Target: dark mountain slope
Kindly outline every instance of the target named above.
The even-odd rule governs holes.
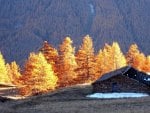
[[[20,63],[28,56],[29,52],[38,50],[42,43],[42,41],[47,40],[51,43],[57,47],[63,39],[67,35],[71,36],[74,41],[75,45],[80,45],[83,35],[90,34],[93,38],[94,43],[97,50],[104,45],[105,42],[109,43],[113,41],[117,41],[120,43],[123,50],[126,51],[131,43],[137,43],[142,51],[148,54],[150,53],[149,49],[150,35],[150,12],[149,14],[150,6],[150,0],[0,0],[0,49],[8,61],[16,60],[20,62]]]

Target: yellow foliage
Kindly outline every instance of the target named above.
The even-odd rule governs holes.
[[[113,42],[112,47],[113,55],[112,56],[114,64],[113,67],[114,65],[114,69],[118,69],[123,67],[127,65],[125,57],[122,52],[118,43],[117,42]]]
[[[56,64],[58,60],[58,53],[56,49],[51,46],[53,45],[51,45],[46,41],[45,40],[43,46],[40,50],[43,54],[48,63],[50,63],[51,64],[54,71],[56,73],[57,70],[56,65]]]
[[[134,58],[141,53],[140,52],[138,49],[138,46],[136,44],[132,44],[129,49],[126,55],[126,59],[128,64],[130,65],[134,65]]]
[[[83,42],[78,51],[77,50],[76,59],[78,66],[77,72],[78,74],[79,83],[82,82],[80,83],[90,82],[94,80],[95,80],[96,76],[95,78],[95,65],[96,67],[95,61],[94,50],[93,46],[93,42],[90,36],[88,35],[83,38]]]
[[[126,55],[126,57],[128,64],[139,70],[144,71],[146,71],[148,69],[146,65],[147,65],[146,62],[147,62],[146,59],[145,55],[142,53],[140,53],[139,49],[138,51],[138,46],[136,44],[132,44],[129,49]]]
[[[127,65],[126,62],[126,61],[125,57],[121,51],[121,50],[118,43],[117,42],[113,42],[112,46],[111,46],[107,44],[105,44],[104,49],[99,51],[98,55],[96,57],[97,68],[96,66],[97,73],[96,74],[100,76],[101,76],[105,73],[107,73],[114,70],[118,69]]]
[[[90,36],[88,35],[83,38],[82,44],[79,48],[75,56],[75,47],[72,46],[73,42],[70,37],[66,37],[62,43],[59,47],[59,55],[57,49],[53,48],[46,40],[41,48],[39,53],[35,54],[36,53],[31,53],[24,66],[23,74],[21,75],[19,66],[17,65],[15,61],[10,64],[5,65],[5,60],[0,52],[0,83],[12,83],[18,85],[22,85],[19,92],[23,95],[35,95],[37,94],[55,90],[57,86],[58,87],[63,87],[76,84],[83,83],[89,83],[99,78],[104,74],[114,70],[118,69],[127,65],[127,64],[132,66],[142,71],[150,73],[150,56],[146,56],[138,50],[138,46],[135,44],[131,45],[125,57],[122,52],[117,42],[115,42],[111,45],[105,44],[104,48],[99,51],[97,55],[94,54],[93,42]]]
[[[74,79],[76,78],[76,74],[74,70],[77,68],[77,64],[75,60],[74,51],[75,53],[75,49],[76,48],[72,47],[72,43],[73,43],[71,39],[69,38],[71,37],[66,37],[63,42],[60,46],[59,49],[60,47],[59,52],[59,57],[58,66],[57,64],[58,71],[59,83],[60,87],[66,86],[72,84]]]
[[[7,69],[5,63],[5,61],[0,51],[0,83],[11,83],[10,80],[10,79],[7,73]]]
[[[54,90],[57,84],[57,80],[58,80],[57,76],[55,76],[54,72],[53,72],[51,64],[48,64],[42,53],[34,54],[36,53],[31,53],[27,61],[26,61],[23,74],[22,79],[24,83],[22,83],[26,86],[24,87],[19,91],[24,95],[29,95],[33,94],[32,95],[40,93],[46,92],[50,90]]]
[[[20,69],[16,62],[14,61],[15,62],[11,62],[10,66],[9,64],[6,65],[7,69],[7,72],[12,83],[16,85],[17,85],[21,84],[19,82],[21,81],[19,80],[21,76]]]
[[[145,64],[142,68],[143,71],[147,73],[150,73],[150,56],[147,56],[145,62]]]

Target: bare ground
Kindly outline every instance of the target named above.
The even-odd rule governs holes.
[[[91,99],[84,97],[88,94],[92,93],[92,89],[90,85],[83,86],[77,85],[79,86],[75,86],[58,90],[54,92],[47,94],[39,96],[37,96],[22,100],[17,100],[2,102],[0,104],[0,113],[149,113],[150,111],[150,97],[139,98],[113,99]]]

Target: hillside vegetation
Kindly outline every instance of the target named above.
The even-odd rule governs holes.
[[[0,83],[14,84],[19,87],[19,93],[26,96],[43,94],[57,89],[62,87],[66,87],[78,84],[91,83],[98,79],[106,73],[129,65],[137,69],[146,73],[150,73],[150,56],[146,56],[138,50],[138,46],[136,44],[132,44],[129,49],[127,53],[124,55],[121,50],[119,45],[116,41],[111,44],[113,45],[105,44],[104,48],[100,49],[98,53],[95,53],[92,38],[88,35],[83,38],[82,46],[79,46],[77,52],[75,52],[75,47],[73,46],[73,42],[70,37],[66,37],[59,46],[59,49],[54,48],[53,46],[46,41],[44,41],[43,46],[39,50],[39,52],[32,52],[29,56],[25,63],[23,68],[20,68],[15,61],[10,63],[6,63],[1,53],[0,54]]]
[[[116,40],[121,46],[124,52],[128,50],[129,45],[132,43],[136,43],[140,47],[138,48],[148,55],[150,53],[149,49],[150,35],[150,12],[149,14],[150,6],[150,0],[88,0],[37,0],[0,0],[0,49],[8,62],[15,60],[20,64],[23,64],[28,55],[31,51],[37,51],[41,45],[44,40],[46,40],[51,43],[56,47],[60,44],[63,39],[68,35],[72,37],[75,45],[80,45],[83,37],[87,34],[93,37],[93,40],[96,50],[104,46],[105,43],[111,43]]]

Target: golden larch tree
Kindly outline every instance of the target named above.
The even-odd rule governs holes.
[[[144,54],[140,52],[137,45],[136,44],[132,44],[129,49],[126,55],[127,63],[137,69],[142,70],[142,68],[145,64],[145,62],[146,58]]]
[[[126,59],[120,48],[119,44],[117,42],[113,42],[112,46],[112,50],[113,56],[112,54],[113,66],[114,70],[117,69],[121,68],[127,65],[126,60]]]
[[[114,66],[113,68],[114,62],[113,63],[114,60],[112,58],[113,54],[112,47],[108,44],[106,43],[102,51],[101,49],[99,52],[96,56],[96,64],[97,64],[96,68],[97,76],[101,76],[106,73],[114,70]]]
[[[137,54],[139,55],[134,56],[133,62],[132,66],[141,71],[143,71],[143,67],[144,67],[146,62],[146,58],[144,54],[142,53]]]
[[[8,75],[7,70],[5,63],[5,61],[2,54],[1,53],[0,51],[0,83],[11,83],[10,79]]]
[[[6,65],[7,69],[7,72],[9,76],[12,83],[16,85],[19,85],[20,83],[20,78],[21,76],[19,64],[18,66],[17,64],[14,60],[14,62],[10,62],[12,63]]]
[[[65,87],[65,86],[73,84],[74,80],[76,77],[75,69],[77,68],[77,65],[74,54],[75,53],[75,49],[76,48],[72,47],[73,41],[69,38],[71,37],[66,37],[62,43],[59,47],[59,61],[57,66],[58,70],[59,84],[60,87]]]
[[[100,49],[98,53],[95,58],[96,60],[96,68],[95,66],[96,73],[96,77],[98,80],[99,76],[100,78],[102,74],[104,74],[106,69],[105,68],[106,66],[105,65],[104,54],[102,50]]]
[[[94,74],[96,74],[95,69],[96,64],[95,61],[95,57],[94,53],[93,42],[90,36],[88,35],[83,38],[83,42],[76,54],[76,60],[78,65],[78,69],[76,71],[78,74],[78,78],[81,83],[90,82],[96,79],[96,75]]]
[[[143,71],[150,74],[150,56],[147,56],[145,62],[145,64],[142,68]]]
[[[140,52],[138,49],[138,46],[136,44],[132,44],[129,48],[128,53],[127,51],[126,58],[127,62],[129,65],[133,65],[134,63],[134,58],[141,53]]]
[[[36,53],[31,53],[28,59],[25,64],[24,69],[23,76],[22,74],[22,79],[24,87],[20,89],[21,94],[26,95],[32,95],[40,93],[47,92],[51,90],[54,90],[57,84],[57,80],[58,80],[57,76],[55,76],[54,72],[53,72],[51,64],[48,64],[43,54],[42,53],[34,54]]]
[[[52,66],[55,73],[56,73],[57,69],[56,71],[56,66],[58,59],[58,53],[57,49],[56,49],[46,41],[44,41],[44,43],[41,49],[40,50],[43,54],[48,63],[50,63]]]
[[[120,48],[118,43],[117,42],[113,42],[112,46],[111,46],[107,44],[105,44],[104,49],[99,51],[99,52],[96,57],[96,61],[97,65],[96,67],[97,73],[100,77],[101,76],[104,74],[114,70],[118,69],[127,65],[126,62],[125,56],[123,54]]]

